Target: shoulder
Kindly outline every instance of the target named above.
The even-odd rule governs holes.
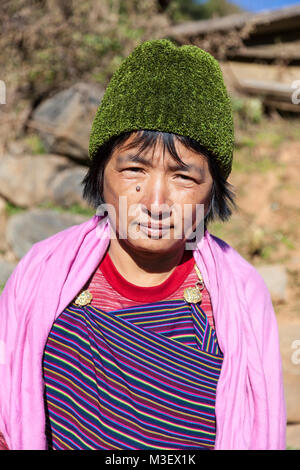
[[[58,266],[63,261],[68,262],[69,257],[71,259],[78,250],[85,236],[98,225],[98,217],[94,216],[83,223],[71,226],[53,235],[33,244],[26,254],[22,257],[16,266],[9,280],[22,285],[22,280],[27,279],[25,280],[35,279],[42,271],[50,260],[57,262]]]
[[[26,264],[30,263],[34,260],[41,261],[56,253],[57,252],[62,254],[67,252],[72,247],[75,249],[85,235],[97,225],[98,218],[94,215],[93,217],[79,224],[73,225],[63,230],[58,232],[53,235],[33,244],[32,246],[21,260],[19,264]]]
[[[95,230],[97,227],[99,218],[96,216],[80,224],[72,226],[34,244],[18,263],[13,272],[7,281],[3,290],[0,296],[0,310],[24,312],[24,305],[31,305],[35,298],[40,298],[41,293],[40,289],[44,290],[50,296],[50,285],[63,283],[68,274],[72,270],[82,271],[85,269],[84,258],[86,242],[87,242],[91,252],[99,243],[99,237],[95,236]],[[80,258],[76,266],[75,260]]]

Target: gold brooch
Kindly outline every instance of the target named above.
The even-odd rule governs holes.
[[[191,303],[197,303],[201,301],[202,299],[202,295],[200,291],[197,287],[189,287],[185,289],[184,288],[184,293],[183,295],[186,302]]]
[[[191,303],[197,303],[201,301],[202,299],[202,295],[201,291],[202,291],[204,287],[204,283],[203,278],[199,269],[197,265],[195,263],[194,267],[199,278],[199,281],[196,282],[195,287],[187,287],[184,291],[183,296],[186,302]]]
[[[83,306],[84,306],[90,303],[93,297],[89,290],[84,290],[86,291],[82,291],[76,298],[75,301],[74,301],[76,305]]]

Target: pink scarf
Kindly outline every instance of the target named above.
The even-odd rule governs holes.
[[[286,449],[286,413],[277,323],[269,292],[262,278],[255,269],[230,246],[206,231],[193,254],[211,297],[217,336],[224,358],[216,396],[216,417],[217,429],[215,449]],[[6,285],[0,300],[0,429],[10,449],[46,449],[42,367],[42,358],[45,344],[53,322],[78,293],[98,266],[109,244],[110,231],[107,219],[95,215],[89,221],[69,228],[47,239],[35,244],[21,260]]]

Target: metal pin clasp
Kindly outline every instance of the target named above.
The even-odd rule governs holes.
[[[202,295],[201,291],[202,291],[204,287],[204,283],[203,278],[199,269],[197,265],[195,263],[194,267],[199,278],[199,279],[200,280],[195,283],[195,287],[187,287],[184,291],[183,296],[187,303],[197,303],[202,301]]]
[[[76,298],[74,302],[75,304],[80,306],[84,306],[90,303],[93,297],[89,290],[84,290],[86,291],[82,291]]]

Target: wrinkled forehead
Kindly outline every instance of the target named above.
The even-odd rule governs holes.
[[[206,164],[207,158],[204,154],[196,151],[183,144],[177,136],[169,133],[167,139],[162,134],[156,133],[151,133],[145,136],[141,133],[133,132],[125,141],[115,148],[114,154],[120,164],[127,161],[138,163],[148,163],[153,166],[168,163],[168,165],[176,164],[181,167],[190,166],[195,166],[202,167]]]

